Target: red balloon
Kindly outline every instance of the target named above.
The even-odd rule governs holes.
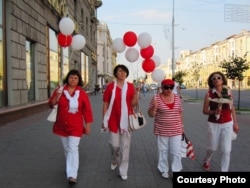
[[[148,59],[152,57],[154,53],[154,49],[152,45],[149,45],[149,46],[145,48],[141,48],[140,52],[141,56],[145,59]]]
[[[155,62],[151,59],[145,59],[142,63],[142,67],[145,72],[149,73],[153,71],[154,71],[155,67]]]
[[[130,47],[134,46],[136,44],[137,40],[137,36],[134,32],[130,31],[129,31],[125,33],[123,37],[123,40],[124,44]]]
[[[72,41],[72,36],[70,35],[64,35],[61,33],[59,33],[58,36],[57,35],[59,45],[63,47],[67,47],[71,45]]]

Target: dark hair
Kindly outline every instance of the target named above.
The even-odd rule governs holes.
[[[118,71],[118,69],[121,69],[127,73],[127,76],[126,77],[130,76],[129,75],[129,71],[127,67],[126,66],[122,64],[118,64],[114,69],[113,71],[113,75],[117,78],[117,75],[116,75]]]
[[[222,77],[223,85],[227,85],[227,79],[223,73],[219,71],[218,71],[211,73],[208,78],[207,81],[208,85],[210,89],[214,88],[214,83],[213,85],[212,77],[216,74],[218,74]]]
[[[79,80],[78,84],[76,85],[81,86],[85,85],[83,83],[82,77],[79,71],[75,69],[73,69],[69,71],[67,75],[63,81],[63,84],[68,84],[68,80],[69,76],[74,75],[78,76]]]

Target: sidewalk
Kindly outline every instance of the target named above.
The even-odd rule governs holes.
[[[65,166],[64,157],[60,140],[58,137],[52,134],[52,123],[48,122],[46,118],[50,111],[48,110],[39,114],[0,126],[0,188],[65,188],[69,186],[65,177]],[[147,126],[141,130],[133,133],[132,137],[129,169],[127,181],[122,181],[118,176],[117,171],[110,171],[110,152],[108,142],[108,133],[101,133],[100,129],[102,120],[102,93],[97,93],[99,94],[90,96],[94,113],[94,121],[91,134],[82,138],[80,145],[80,165],[78,177],[78,184],[72,187],[85,188],[98,188],[103,187],[118,188],[161,188],[172,187],[172,183],[171,179],[163,179],[157,169],[157,151],[156,140],[153,131],[153,119],[148,117],[146,112],[149,102],[153,94],[147,93],[145,99],[140,99],[140,105],[147,119]],[[202,115],[202,103],[195,103],[183,102],[185,129],[186,134],[193,143],[196,155],[196,159],[193,161],[187,158],[183,158],[183,171],[192,172],[203,171],[201,167],[205,151],[206,141],[206,122],[207,116]],[[250,149],[249,145],[250,141],[250,119],[249,115],[243,114],[238,114],[237,117],[240,127],[240,133],[237,140],[233,141],[231,160],[230,171],[250,171],[250,165],[249,161]],[[211,171],[220,171],[220,155],[219,148],[212,161]]]

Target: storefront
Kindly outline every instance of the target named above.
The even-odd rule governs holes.
[[[70,69],[75,68],[81,71],[85,84],[93,89],[97,78],[96,61],[91,54],[96,54],[96,26],[98,21],[95,15],[96,9],[101,6],[100,1],[92,0],[74,0],[70,1],[62,0],[36,0],[28,1],[22,0],[18,1],[10,0],[0,0],[0,9],[2,13],[0,16],[0,125],[11,119],[25,116],[48,108],[47,101],[55,87],[62,83],[64,77]],[[72,35],[81,34],[86,38],[86,45],[81,50],[75,50],[70,47],[63,47],[59,45],[57,36],[60,32],[58,24],[63,17],[69,17],[74,21],[75,29]],[[5,116],[12,113],[10,117]]]

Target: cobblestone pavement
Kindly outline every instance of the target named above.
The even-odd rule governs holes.
[[[52,124],[45,119],[51,110],[48,110],[41,113],[16,121],[0,126],[0,188],[65,188],[69,186],[65,177],[65,168],[64,157],[60,140],[58,137],[52,134]],[[148,92],[145,99],[140,98],[140,105],[147,119],[147,126],[139,131],[133,133],[132,137],[130,161],[127,181],[122,181],[118,176],[118,171],[110,171],[110,152],[108,144],[108,133],[101,133],[100,129],[102,118],[102,94],[98,93],[99,94],[90,96],[93,108],[95,121],[92,126],[92,131],[90,135],[82,138],[80,145],[80,165],[78,177],[78,183],[72,187],[87,188],[99,188],[103,187],[116,188],[161,188],[172,187],[172,183],[171,179],[163,179],[157,169],[157,151],[156,140],[153,131],[153,119],[148,117],[146,112],[150,100],[153,95]],[[196,157],[193,161],[187,158],[183,158],[183,171],[194,172],[203,172],[201,166],[205,151],[206,141],[206,124],[207,116],[202,114],[202,103],[196,102],[187,102],[183,101],[185,129],[186,134],[193,143],[195,151]],[[237,138],[232,145],[230,171],[250,171],[250,165],[249,161],[250,149],[249,145],[250,141],[250,117],[246,114],[239,114],[237,118],[240,126],[240,132]],[[211,171],[220,171],[220,150],[218,149],[212,160]]]

